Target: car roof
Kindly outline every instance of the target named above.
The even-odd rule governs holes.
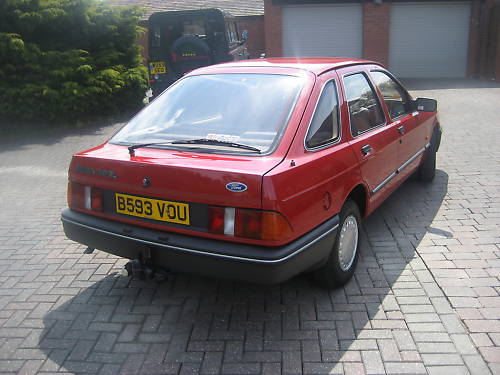
[[[240,68],[251,67],[274,68],[294,68],[309,71],[317,75],[319,75],[327,71],[338,68],[352,65],[371,64],[381,65],[379,63],[372,61],[360,59],[337,57],[339,58],[327,57],[318,57],[296,58],[287,57],[285,58],[270,58],[258,59],[242,60],[214,65],[203,68],[203,73],[207,73],[211,72],[215,73],[222,68]]]

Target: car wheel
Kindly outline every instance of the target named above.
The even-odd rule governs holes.
[[[417,174],[418,179],[423,182],[432,182],[435,176],[436,166],[436,134],[434,133],[429,147],[425,154],[422,162],[418,169]]]
[[[339,215],[340,219],[339,226],[331,253],[325,265],[319,269],[314,271],[313,276],[316,282],[321,286],[327,288],[331,288],[343,286],[352,278],[359,256],[359,237],[361,225],[361,218],[359,208],[352,200],[348,200],[344,205]]]

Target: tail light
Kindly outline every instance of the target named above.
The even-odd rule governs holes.
[[[95,211],[103,211],[103,205],[102,190],[97,188],[77,183],[71,183],[71,181],[68,185],[68,191],[67,196],[68,202],[68,206],[78,208]]]
[[[93,211],[97,211],[102,212],[103,210],[103,196],[102,191],[101,189],[93,188],[94,187],[90,188],[91,192],[90,194],[91,198],[91,208]]]
[[[282,240],[291,237],[292,233],[292,229],[289,223],[280,213],[272,211],[256,210],[227,207],[209,207],[209,221],[208,230],[212,233],[252,239],[265,240]]]
[[[224,208],[220,207],[209,207],[209,216],[208,231],[215,234],[224,234],[224,217],[225,212]]]

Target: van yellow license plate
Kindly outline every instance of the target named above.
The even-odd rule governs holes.
[[[165,62],[161,61],[157,62],[150,62],[149,65],[150,74],[152,75],[157,74],[164,74],[167,72]]]
[[[115,193],[116,205],[116,212],[122,214],[156,220],[186,225],[190,225],[189,204],[162,200],[154,199],[135,196],[118,193]]]

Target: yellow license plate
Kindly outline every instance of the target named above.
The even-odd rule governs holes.
[[[163,200],[153,199],[117,193],[115,194],[116,206],[116,212],[127,215],[174,223],[186,225],[190,225],[189,208],[189,204]]]
[[[161,62],[153,62],[149,63],[149,66],[150,74],[154,75],[155,74],[164,74],[167,72],[165,62],[159,61]]]

